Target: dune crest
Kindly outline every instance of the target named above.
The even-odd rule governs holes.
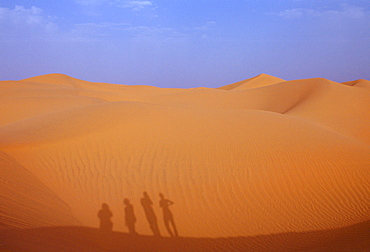
[[[67,75],[58,73],[53,73],[55,74],[49,74],[38,76],[27,78],[20,81],[29,82],[46,84],[50,84],[63,85],[77,88],[83,83],[87,81],[80,80]]]
[[[157,216],[159,230],[163,236],[169,236],[162,218],[163,210],[159,204],[161,192],[173,202],[170,208],[180,236],[191,237],[241,237],[337,229],[370,220],[370,101],[369,80],[339,83],[320,78],[288,81],[264,74],[243,81],[217,88],[175,89],[88,82],[60,74],[52,74],[15,81],[0,81],[0,107],[4,112],[0,117],[0,158],[2,174],[0,195],[5,203],[0,206],[0,228],[50,227],[80,225],[94,228],[99,226],[98,212],[104,202],[112,213],[113,231],[127,232],[123,200],[128,198],[135,210],[137,233],[145,235],[153,235],[141,203],[143,192],[147,192],[153,202],[153,210]]]
[[[370,81],[368,80],[362,79],[357,80],[353,81],[345,82],[343,84],[351,86],[361,87],[366,88],[370,88]]]
[[[231,84],[225,86],[219,87],[219,89],[228,90],[241,90],[255,88],[271,85],[282,82],[286,81],[285,80],[272,76],[265,74],[260,74],[260,75],[253,77],[249,79],[243,80],[242,81]]]

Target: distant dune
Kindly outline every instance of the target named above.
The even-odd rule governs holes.
[[[60,74],[51,74],[18,81],[0,81],[0,88],[0,198],[0,232],[4,238],[0,243],[0,250],[25,251],[23,245],[37,243],[34,251],[61,251],[63,239],[59,240],[52,235],[61,232],[65,238],[69,228],[78,233],[68,246],[81,246],[79,251],[89,251],[99,226],[98,212],[104,202],[111,210],[114,236],[128,239],[123,200],[127,197],[133,205],[136,218],[137,243],[131,251],[140,250],[137,244],[156,242],[141,204],[144,190],[152,200],[161,235],[165,237],[169,236],[163,221],[159,193],[175,203],[169,206],[181,238],[162,238],[161,251],[174,251],[173,247],[194,246],[190,251],[202,251],[205,245],[209,250],[231,246],[229,251],[243,251],[249,249],[256,251],[286,251],[304,250],[313,251],[329,251],[340,243],[344,251],[370,251],[370,94],[370,81],[362,80],[340,83],[321,78],[288,81],[264,74],[236,83],[217,88],[196,88],[188,89],[122,85],[88,82]],[[49,234],[54,250],[45,245],[45,232]],[[123,244],[115,244],[112,251],[121,251]],[[83,245],[78,245],[79,236]]]

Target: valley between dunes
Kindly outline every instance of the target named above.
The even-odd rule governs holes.
[[[159,192],[175,203],[170,208],[182,241],[171,241],[175,247],[190,241],[196,247],[196,239],[203,239],[203,250],[192,249],[188,251],[205,251],[204,246],[223,238],[230,238],[230,244],[239,244],[229,250],[238,251],[253,250],[254,239],[247,237],[263,237],[263,244],[269,244],[265,251],[273,251],[275,241],[279,245],[276,250],[289,251],[282,243],[284,234],[317,234],[285,239],[293,251],[310,240],[310,250],[323,251],[339,237],[347,251],[370,251],[370,81],[366,80],[338,83],[321,78],[288,81],[264,74],[236,83],[217,88],[195,88],[187,89],[88,82],[60,74],[50,74],[17,81],[0,81],[0,88],[0,189],[0,232],[4,238],[0,243],[0,247],[10,251],[27,240],[22,232],[45,234],[42,230],[50,229],[49,235],[57,232],[55,228],[70,227],[82,237],[81,232],[94,233],[99,226],[98,211],[105,202],[112,212],[113,231],[122,238],[127,232],[123,200],[127,197],[133,205],[137,220],[136,230],[145,243],[153,238],[140,201],[145,190],[153,201],[161,236],[168,237],[159,205]],[[54,241],[53,249],[39,248],[40,251],[85,251],[82,244],[80,249],[57,250],[58,241]],[[345,243],[342,237],[354,237]],[[315,247],[315,236],[321,247]],[[161,251],[172,251],[163,247]],[[240,245],[238,239],[245,239]],[[324,242],[328,236],[329,245]]]

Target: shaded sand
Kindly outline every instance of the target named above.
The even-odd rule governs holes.
[[[13,159],[4,153],[0,151],[0,169],[1,173],[0,182],[1,187],[0,196],[2,204],[0,219],[0,228],[23,228],[49,226],[60,226],[73,224],[77,225],[81,223],[74,218],[71,210],[68,205],[64,202],[29,171],[23,167]]]
[[[321,231],[317,231],[302,233],[287,233],[249,237],[209,238],[158,238],[150,236],[134,236],[123,233],[114,232],[110,234],[102,234],[99,230],[90,228],[80,227],[55,227],[38,229],[18,230],[0,230],[0,234],[4,242],[0,250],[7,251],[7,247],[15,250],[13,251],[25,251],[30,252],[47,251],[54,252],[77,251],[82,252],[125,251],[129,252],[133,251],[150,252],[155,251],[168,252],[177,251],[181,252],[196,251],[202,252],[213,251],[218,251],[222,252],[227,251],[298,251],[367,251],[370,246],[370,222],[365,222],[345,228]]]
[[[211,88],[176,89],[88,82],[59,74],[53,74],[17,81],[0,81],[0,107],[3,112],[0,116],[0,159],[4,175],[0,182],[2,203],[0,207],[0,227],[5,229],[50,227],[82,225],[95,228],[99,226],[98,211],[105,202],[113,213],[113,231],[126,232],[123,200],[128,197],[133,205],[137,221],[136,229],[142,239],[152,234],[140,202],[143,192],[147,192],[151,198],[161,234],[168,236],[162,217],[162,210],[159,206],[159,192],[175,203],[170,207],[180,236],[198,238],[245,237],[242,248],[252,248],[255,237],[265,236],[263,243],[274,245],[279,234],[308,234],[324,232],[332,238],[317,242],[317,250],[338,238],[335,231],[359,223],[367,223],[370,217],[370,82],[366,80],[338,83],[321,78],[287,81],[263,74],[247,80],[215,89]],[[301,238],[289,238],[291,249],[315,249],[315,240],[307,247]],[[368,235],[365,231],[357,230],[352,237]],[[33,233],[32,228],[17,233],[21,238],[24,233]]]

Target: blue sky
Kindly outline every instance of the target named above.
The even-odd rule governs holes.
[[[265,73],[288,80],[305,78],[322,77],[341,82],[363,78],[370,79],[370,0],[362,0],[196,0],[61,0],[57,1],[45,0],[0,0],[0,80],[16,80],[49,73],[63,73],[83,80],[125,84],[143,84],[164,87],[217,87]]]

